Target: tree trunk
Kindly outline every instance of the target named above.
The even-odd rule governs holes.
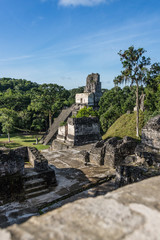
[[[139,137],[139,96],[138,89],[139,91],[138,87],[138,83],[135,84],[137,85],[136,92],[136,108],[137,112],[136,121],[136,136]]]
[[[49,129],[51,127],[52,123],[52,116],[50,111],[49,113]]]
[[[8,142],[10,142],[10,133],[8,131]]]

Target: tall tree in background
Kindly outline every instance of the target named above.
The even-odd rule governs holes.
[[[139,85],[145,82],[147,74],[147,70],[146,66],[150,65],[150,58],[147,58],[143,55],[146,51],[142,48],[135,49],[133,45],[123,52],[120,50],[118,54],[120,55],[120,59],[122,63],[124,69],[125,70],[121,71],[121,75],[117,76],[114,80],[115,85],[125,83],[131,83],[131,85],[136,84],[136,108],[137,112],[136,123],[136,136],[139,137],[139,92],[138,94]]]
[[[8,142],[10,142],[10,134],[14,129],[14,128],[16,121],[17,117],[17,113],[13,110],[11,108],[11,110],[6,108],[2,108],[1,110],[0,108],[0,121],[2,125],[2,130],[5,134],[6,132],[8,136]]]
[[[37,112],[43,112],[49,119],[49,127],[51,127],[52,121],[52,117],[53,115],[56,111],[61,109],[65,100],[69,97],[69,92],[63,87],[56,84],[41,84],[38,89],[32,89],[31,94],[31,103],[29,107],[28,108],[29,110],[33,110]]]

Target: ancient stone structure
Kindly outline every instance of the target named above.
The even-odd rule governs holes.
[[[142,144],[146,145],[150,147],[154,150],[156,151],[160,151],[160,115],[157,116],[149,120],[147,124],[146,124],[142,130]]]
[[[58,131],[57,140],[64,141],[65,141],[68,133],[68,125],[64,125],[66,126],[60,126],[58,129]]]
[[[61,132],[66,130],[65,129],[60,127],[60,123],[66,121],[72,115],[76,115],[79,109],[83,108],[85,106],[91,106],[94,108],[98,108],[98,105],[100,98],[102,95],[100,77],[101,76],[97,73],[93,73],[89,75],[88,76],[86,80],[86,86],[84,90],[84,93],[76,94],[75,100],[76,104],[73,104],[70,108],[64,109],[63,109],[58,117],[59,118],[54,119],[54,121],[50,128],[44,135],[40,141],[40,143],[43,143],[44,145],[52,143],[52,142],[56,137],[57,136],[57,139],[61,141],[62,140],[64,141],[66,137],[67,133],[63,133]],[[58,133],[58,137],[57,134],[57,132]],[[54,145],[54,144],[55,143],[51,144]]]
[[[97,117],[85,117],[81,118],[68,118],[67,124],[68,125],[59,127],[58,132],[57,139],[52,142],[51,150],[61,150],[66,149],[73,146],[77,146],[86,144],[93,143],[101,139],[100,131],[100,127],[99,120]]]
[[[68,132],[66,141],[70,144],[75,146],[76,145],[81,145],[96,142],[96,141],[101,139],[100,132],[100,130],[99,119],[95,117],[85,117],[81,118],[69,118],[68,121]]]
[[[17,154],[17,152],[13,150],[9,150],[11,151],[0,151],[0,177],[3,177],[8,175],[21,174],[19,175],[24,174],[24,162],[19,154]]]
[[[5,151],[0,151],[0,186],[1,184],[0,193],[0,204],[8,201],[12,201],[16,199],[25,200],[23,199],[28,198],[46,193],[46,188],[48,192],[49,187],[56,184],[56,179],[54,170],[49,167],[48,162],[40,152],[35,148],[31,148],[24,147],[13,150]],[[29,168],[25,168],[25,163],[27,162],[31,163]]]
[[[86,86],[84,90],[84,93],[78,94],[76,94],[76,104],[80,105],[82,107],[87,106],[98,107],[98,104],[100,99],[102,95],[101,87],[100,76],[98,73],[93,73],[89,75],[88,76],[86,80]]]
[[[60,240],[68,239],[73,240],[77,239],[78,240],[103,240],[101,239],[112,240],[122,239],[129,240],[141,239],[150,240],[158,240],[160,235],[160,210],[159,205],[160,193],[159,189],[160,177],[155,177],[144,181],[126,186],[105,195],[94,198],[80,199],[82,200],[75,201],[48,213],[38,217],[33,217],[23,224],[17,225],[15,224],[5,229],[1,229],[0,232],[1,239],[6,240],[16,240],[43,239],[51,240],[55,239]]]
[[[119,140],[115,137],[105,141],[107,142],[103,141],[97,142],[93,147],[90,152],[90,160],[91,162],[95,162],[100,165],[104,165],[112,167],[115,167],[120,165],[123,164],[126,156],[133,154],[137,145],[137,141],[132,138],[128,137],[125,137],[121,140]]]
[[[52,143],[51,149],[58,150],[66,149],[67,148],[71,145],[73,146],[77,145],[81,145],[95,142],[96,141],[101,139],[100,134],[100,128],[98,118],[94,118],[88,117],[90,118],[68,118],[67,125],[65,126],[60,126],[59,125],[57,138]],[[98,107],[98,103],[102,95],[101,88],[100,75],[97,73],[93,73],[89,75],[88,76],[86,80],[86,86],[84,90],[84,93],[78,94],[76,94],[76,104],[72,110],[72,115],[76,115],[79,109],[85,106],[93,106],[91,107],[96,108]]]
[[[60,123],[66,121],[72,114],[72,113],[76,108],[77,107],[73,104],[70,108],[65,109],[64,108],[61,112],[59,116],[55,119],[54,120],[53,124],[51,126],[48,130],[44,135],[40,141],[40,143],[44,143],[42,144],[46,145],[50,143],[55,139],[58,132],[58,129],[60,125]]]

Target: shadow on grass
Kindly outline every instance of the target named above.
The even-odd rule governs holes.
[[[22,142],[28,142],[35,143],[37,141],[34,139],[30,140],[25,140]]]
[[[18,143],[14,143],[10,142],[12,143],[0,143],[0,147],[14,148],[21,147],[22,145]]]

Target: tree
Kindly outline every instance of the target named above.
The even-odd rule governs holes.
[[[145,107],[147,111],[147,115],[149,110],[151,116],[154,111],[157,111],[157,106],[158,100],[157,96],[158,90],[160,83],[160,63],[154,63],[153,65],[152,63],[150,70],[148,71],[147,78],[145,84],[146,84],[145,93]]]
[[[32,89],[31,94],[31,103],[29,107],[28,106],[28,110],[33,110],[37,112],[42,112],[47,116],[49,117],[49,127],[51,127],[52,121],[52,117],[53,115],[56,111],[61,109],[65,100],[68,98],[69,94],[69,92],[63,87],[56,84],[41,84],[38,89]]]
[[[8,108],[4,108],[0,109],[0,121],[2,125],[2,130],[5,134],[6,132],[8,136],[8,140],[10,143],[10,134],[14,129],[15,124],[17,116],[17,114],[14,110],[6,109]]]
[[[137,112],[136,119],[136,136],[139,137],[139,91],[138,93],[139,88],[139,84],[143,84],[145,82],[147,74],[147,70],[146,66],[149,65],[150,65],[150,58],[147,58],[144,56],[143,55],[146,51],[142,48],[135,49],[134,46],[130,46],[127,51],[126,49],[123,53],[121,49],[118,54],[120,55],[120,60],[122,63],[124,69],[125,70],[121,71],[121,75],[117,76],[114,80],[115,85],[129,82],[132,84],[130,85],[136,84],[136,108]]]
[[[77,116],[76,114],[76,118],[87,117],[93,116],[93,117],[98,115],[96,111],[94,111],[92,107],[88,107],[88,109],[86,106],[84,107],[78,111]]]

